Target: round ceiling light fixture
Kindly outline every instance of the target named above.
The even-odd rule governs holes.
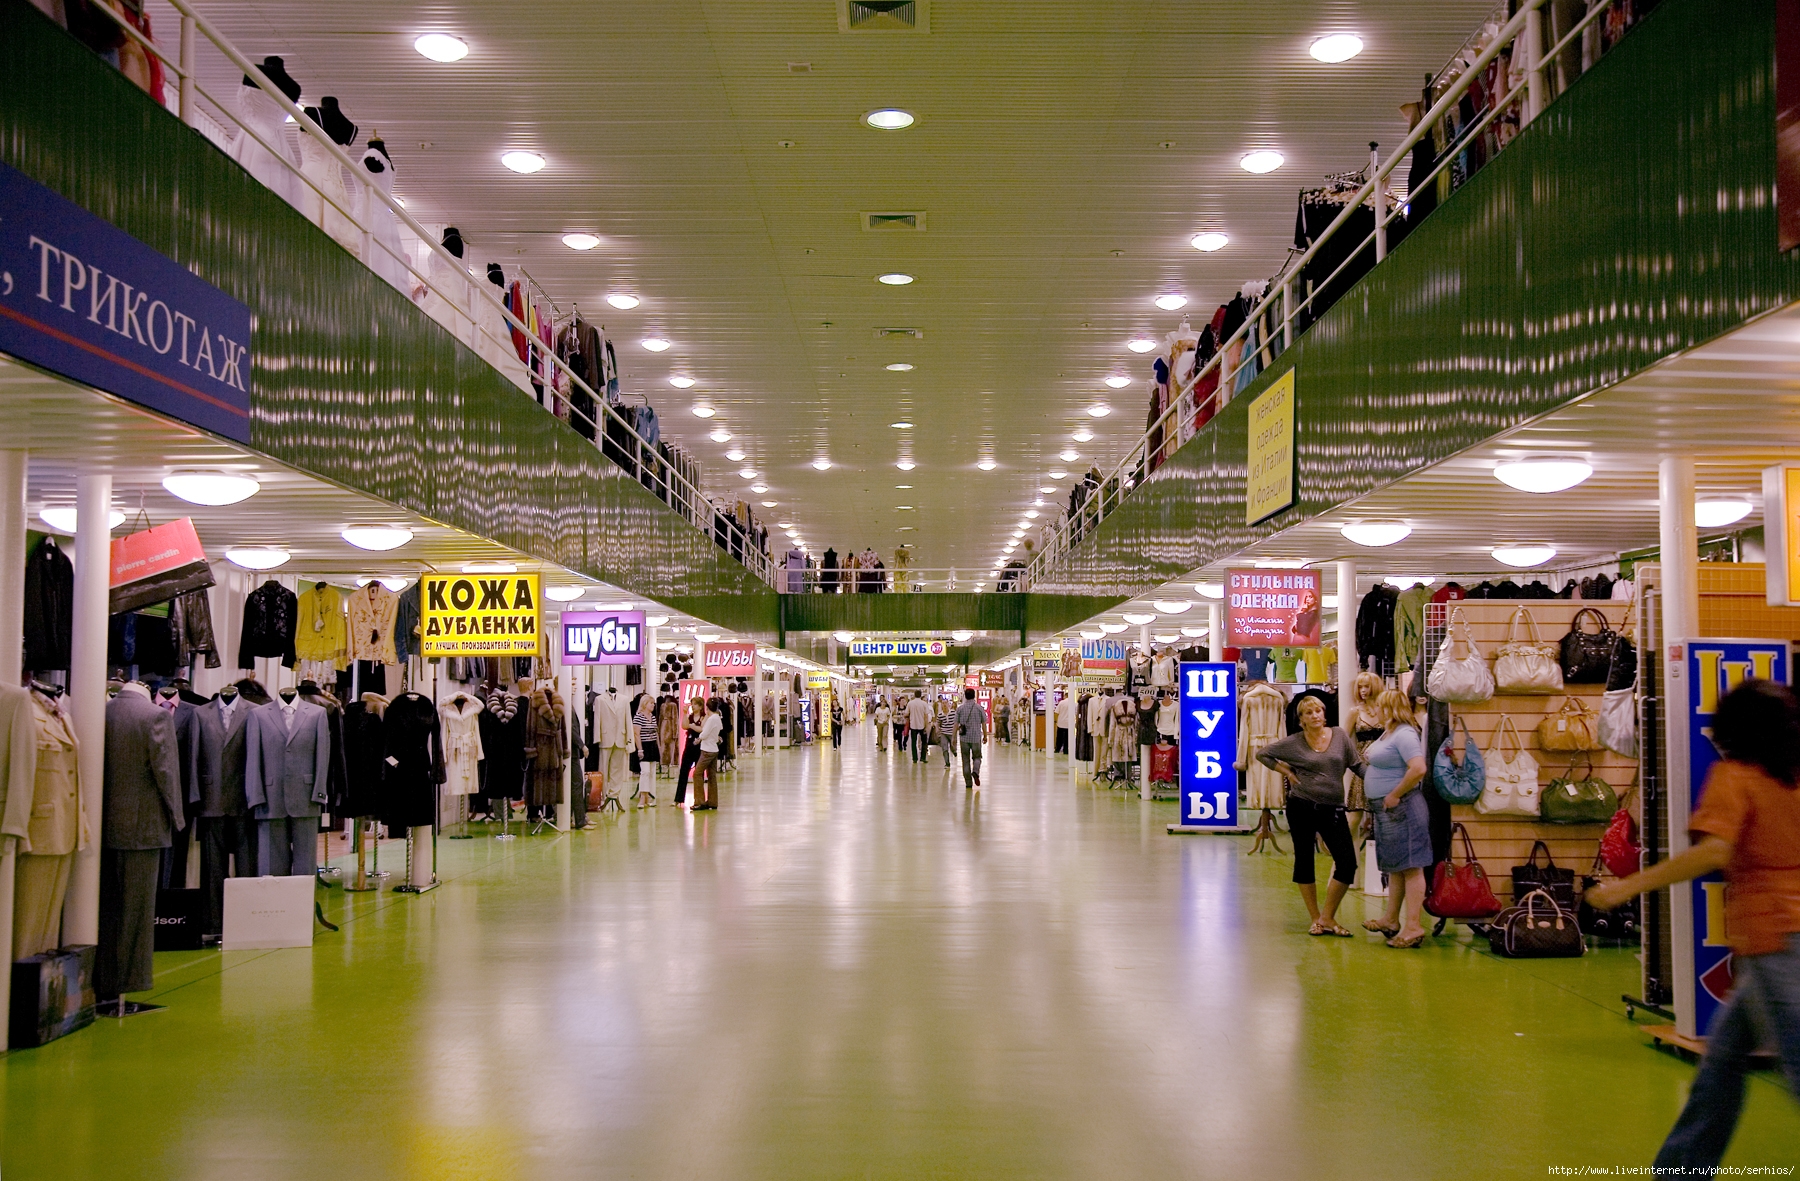
[[[61,533],[74,534],[77,530],[77,511],[73,505],[45,506],[39,513],[39,519]],[[125,515],[120,509],[109,509],[108,518],[109,531],[124,523]]]
[[[1252,563],[1256,568],[1265,569],[1300,569],[1306,567],[1308,563],[1307,559],[1287,558],[1272,558],[1268,559],[1257,559]]]
[[[663,338],[653,337],[644,339],[641,343],[643,348],[654,353],[660,353],[668,350],[671,346],[671,342]]]
[[[565,246],[573,250],[585,252],[594,249],[601,243],[601,239],[594,234],[583,232],[574,232],[563,235],[562,241]]]
[[[817,470],[822,472],[828,470],[832,465],[831,461],[825,457],[820,457],[811,461],[811,466]]]
[[[1086,413],[1091,416],[1097,418],[1103,418],[1111,413],[1111,407],[1103,403],[1097,403],[1086,408]]]
[[[1087,428],[1083,427],[1073,432],[1071,437],[1074,441],[1084,443],[1090,441],[1094,438],[1093,432]]]
[[[1166,311],[1176,311],[1185,307],[1188,301],[1185,296],[1175,293],[1170,293],[1156,297],[1154,301],[1156,307]]]
[[[1127,623],[1137,626],[1142,626],[1154,623],[1157,617],[1153,614],[1126,612],[1123,616]]]
[[[684,375],[673,375],[668,380],[671,385],[679,389],[688,389],[695,385],[696,381],[692,377]]]
[[[1203,597],[1216,600],[1223,598],[1224,590],[1222,582],[1203,581],[1196,584],[1196,590]]]
[[[651,615],[646,617],[645,622],[648,626],[655,627],[662,627],[668,623],[670,617],[666,615]]]
[[[1028,519],[1037,519],[1041,514],[1034,508],[1026,511],[1023,516]]]
[[[1416,586],[1429,586],[1437,580],[1437,576],[1413,576],[1397,575],[1384,578],[1385,583],[1400,590],[1406,590]]]
[[[1215,252],[1226,246],[1229,242],[1228,236],[1218,232],[1202,232],[1191,239],[1191,245],[1196,249],[1203,252]]]
[[[709,419],[715,416],[717,410],[709,404],[700,403],[702,404],[695,404],[691,409],[691,413],[695,416],[704,419]]]
[[[1493,547],[1490,551],[1495,559],[1508,566],[1516,568],[1530,568],[1542,566],[1556,555],[1557,550],[1549,544],[1519,544]]]
[[[1170,615],[1185,613],[1194,605],[1190,600],[1157,600],[1152,605],[1160,613]]]
[[[1381,521],[1358,521],[1345,524],[1339,528],[1343,537],[1357,545],[1374,548],[1389,546],[1405,539],[1412,532],[1411,527],[1401,522]]]
[[[962,629],[951,632],[951,636],[954,641],[960,644],[966,643],[973,638],[974,632],[970,630]]]
[[[585,592],[585,588],[580,586],[552,586],[546,588],[544,592],[549,599],[559,602],[571,602],[580,598]]]
[[[1245,154],[1239,162],[1243,169],[1254,174],[1266,174],[1280,168],[1285,161],[1281,153],[1270,150],[1260,150]]]
[[[1080,454],[1072,449],[1067,449],[1059,454],[1059,458],[1065,462],[1072,463],[1080,458]]]
[[[709,436],[713,441],[721,443],[728,442],[734,437],[729,431],[721,427],[711,432]]]
[[[1754,506],[1748,501],[1738,498],[1720,498],[1697,501],[1695,507],[1695,520],[1698,528],[1718,528],[1733,524],[1749,515]]]
[[[260,483],[254,477],[244,474],[213,470],[184,470],[174,472],[162,479],[162,486],[173,495],[189,503],[214,507],[236,504],[247,499],[260,491]]]
[[[512,574],[518,571],[518,565],[512,562],[491,560],[482,560],[464,563],[461,568],[463,573],[474,574]]]
[[[996,461],[990,458],[984,458],[978,462],[976,466],[983,471],[989,471],[993,470],[998,466]]]
[[[439,33],[428,33],[417,38],[413,44],[416,51],[430,60],[441,63],[454,63],[466,57],[469,51],[468,44],[455,36]]]
[[[833,632],[833,637],[840,643],[851,643],[854,639],[854,634],[846,631]]]
[[[1123,388],[1131,384],[1132,379],[1123,375],[1111,375],[1104,379],[1106,385],[1111,388],[1116,389]]]
[[[1363,40],[1352,34],[1345,33],[1329,35],[1315,40],[1310,47],[1310,54],[1318,61],[1329,64],[1338,64],[1349,60],[1360,54],[1364,47]]]
[[[500,158],[503,165],[510,170],[520,174],[533,174],[543,169],[547,162],[544,156],[534,152],[518,150],[504,152]]]
[[[281,546],[235,546],[226,548],[225,555],[229,561],[245,569],[259,571],[274,569],[288,562],[291,556],[290,551]]]
[[[1054,481],[1066,478],[1068,474],[1066,471],[1052,471],[1047,474],[1049,479]]]
[[[745,459],[746,453],[738,448],[733,448],[726,453],[726,457],[729,461],[736,462],[740,462]]]
[[[411,541],[414,535],[412,529],[402,526],[371,524],[353,524],[340,531],[342,539],[358,548],[374,551],[385,551],[394,549]]]
[[[896,286],[908,285],[914,282],[914,275],[898,272],[892,272],[877,276],[877,281],[885,285]]]
[[[1126,346],[1131,352],[1143,354],[1152,351],[1158,347],[1158,341],[1145,337],[1137,337],[1128,341]]]
[[[911,460],[903,459],[896,462],[895,466],[898,470],[907,471],[911,471],[917,466]]]
[[[889,424],[894,429],[907,430],[912,429],[914,425],[911,421],[902,420]]]
[[[624,310],[630,310],[640,306],[641,300],[637,296],[624,293],[615,293],[605,297],[608,304],[617,309]]]
[[[912,113],[899,108],[883,108],[869,111],[864,117],[864,122],[873,129],[888,131],[905,129],[913,125],[916,120]]]
[[[1083,639],[1092,640],[1096,640],[1102,638],[1106,633],[1098,628],[1093,629],[1082,629],[1079,634]]]
[[[1118,634],[1126,630],[1126,625],[1121,623],[1102,622],[1098,624],[1099,629],[1105,634]]]
[[[1153,635],[1153,640],[1158,643],[1165,644],[1173,644],[1179,639],[1178,635],[1174,633],[1159,633]]]
[[[739,477],[746,480],[754,480],[758,473],[752,468],[746,467],[738,471]]]
[[[913,371],[914,367],[911,363],[897,362],[884,366],[888,371],[899,372]]]
[[[1547,494],[1567,490],[1581,484],[1593,474],[1593,466],[1581,460],[1563,457],[1540,457],[1500,462],[1494,469],[1494,475],[1498,480],[1519,491],[1537,494]]]
[[[768,508],[778,507],[777,506],[779,502],[771,500],[766,500],[761,502],[762,506]]]
[[[758,484],[754,484],[751,488],[751,493],[758,495],[765,494],[768,490],[767,485]]]
[[[1185,626],[1180,629],[1181,635],[1191,638],[1197,638],[1204,637],[1207,633],[1209,629],[1207,627]]]

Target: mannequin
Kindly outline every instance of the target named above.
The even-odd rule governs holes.
[[[16,718],[25,724],[12,736],[11,765],[20,769],[19,755],[36,762],[27,777],[31,788],[19,795],[18,823],[14,823],[11,784],[16,781],[9,775],[7,833],[20,836],[13,921],[13,960],[50,951],[60,946],[61,914],[75,852],[87,845],[74,732],[62,707],[60,688],[32,682],[27,701],[18,703]]]
[[[1178,662],[1172,649],[1166,647],[1157,651],[1153,659],[1150,681],[1151,686],[1158,689],[1175,687],[1178,670]]]
[[[226,876],[248,877],[257,875],[254,832],[249,819],[244,785],[246,723],[254,705],[235,683],[228,683],[209,702],[196,708],[193,720],[191,744],[193,767],[190,802],[196,810],[195,829],[199,848],[201,887],[207,895],[204,934],[220,935],[222,928],[223,884]]]
[[[611,791],[624,785],[628,771],[628,755],[631,744],[631,721],[627,702],[620,697],[616,688],[610,686],[595,700],[595,742],[601,748],[602,768],[606,790]]]
[[[247,723],[245,781],[246,799],[257,828],[257,861],[264,875],[310,875],[316,871],[318,819],[329,789],[331,744],[326,710],[299,697],[295,688],[282,688],[277,700],[252,711]]]
[[[357,207],[345,184],[341,165],[315,137],[303,133],[299,139],[301,169],[310,185],[304,188],[301,196],[304,208],[317,224],[353,256],[361,255],[362,231],[354,216]],[[320,100],[319,107],[306,107],[303,113],[341,149],[353,144],[357,128],[342,112],[337,97],[327,96]]]
[[[450,700],[439,707],[443,738],[445,770],[442,794],[446,804],[460,810],[466,802],[461,798],[479,792],[479,762],[484,757],[480,733],[480,715],[484,709],[483,702],[467,693],[458,691]]]
[[[302,186],[292,168],[299,166],[288,145],[283,121],[290,113],[247,77],[237,93],[236,113],[243,127],[232,144],[231,156],[255,178],[297,208],[301,207],[298,191]],[[302,87],[286,73],[282,57],[270,55],[259,64],[262,72],[293,104],[299,101]]]
[[[411,276],[405,266],[398,219],[391,208],[359,185],[361,220],[369,229],[372,247],[371,257],[364,260],[374,272],[400,291],[410,290]],[[395,180],[394,166],[378,130],[368,141],[360,163],[373,189],[392,197]]]
[[[422,694],[408,691],[393,698],[384,711],[382,729],[385,742],[381,818],[391,829],[405,827],[410,840],[411,885],[431,885],[434,868],[428,851],[437,817],[437,793],[446,776],[439,710]]]
[[[459,341],[472,345],[472,339],[469,300],[472,286],[467,272],[462,266],[450,264],[433,250],[425,262],[424,268],[431,281],[431,287],[419,282],[414,285],[413,294],[423,309]],[[464,241],[455,226],[448,226],[442,232],[441,243],[445,251],[458,260],[464,258]]]
[[[174,722],[170,713],[152,703],[149,689],[138,681],[125,684],[107,705],[98,949],[94,981],[97,1000],[116,1001],[123,993],[147,990],[152,986],[156,879],[162,851],[184,823]]]

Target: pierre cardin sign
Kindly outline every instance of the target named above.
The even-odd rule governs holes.
[[[427,575],[421,579],[421,655],[426,656],[540,656],[540,595],[539,574],[503,575]]]

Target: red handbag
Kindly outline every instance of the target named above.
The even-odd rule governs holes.
[[[1641,848],[1638,825],[1630,811],[1630,799],[1633,791],[1628,791],[1608,824],[1599,845],[1599,855],[1609,871],[1616,877],[1624,878],[1639,871],[1641,858]]]
[[[1460,835],[1466,860],[1460,865],[1454,861],[1454,849],[1450,858],[1437,866],[1423,907],[1432,915],[1443,918],[1472,920],[1489,918],[1501,912],[1501,904],[1492,890],[1484,870],[1476,859],[1471,840],[1463,824],[1453,825],[1452,842]]]

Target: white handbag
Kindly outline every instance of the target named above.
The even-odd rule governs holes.
[[[1474,806],[1477,812],[1486,815],[1512,815],[1537,817],[1541,810],[1541,792],[1538,780],[1538,766],[1534,758],[1526,752],[1516,727],[1509,716],[1502,715],[1484,757],[1485,779],[1483,791]],[[1509,733],[1515,750],[1509,758],[1505,751],[1504,740]]]
[[[1599,719],[1600,741],[1604,747],[1626,757],[1635,759],[1639,757],[1639,746],[1634,686],[1622,689],[1605,691],[1602,698]]]
[[[1432,698],[1445,702],[1471,704],[1487,701],[1494,693],[1495,683],[1485,658],[1470,637],[1467,623],[1460,608],[1453,608],[1446,626],[1445,637],[1432,664],[1427,680],[1427,690]]]
[[[1556,694],[1564,691],[1559,645],[1542,643],[1537,633],[1534,620],[1527,608],[1519,607],[1511,617],[1506,641],[1496,650],[1494,677],[1496,692],[1503,694]],[[1521,617],[1526,621],[1529,640],[1522,641],[1517,638],[1517,625]]]

